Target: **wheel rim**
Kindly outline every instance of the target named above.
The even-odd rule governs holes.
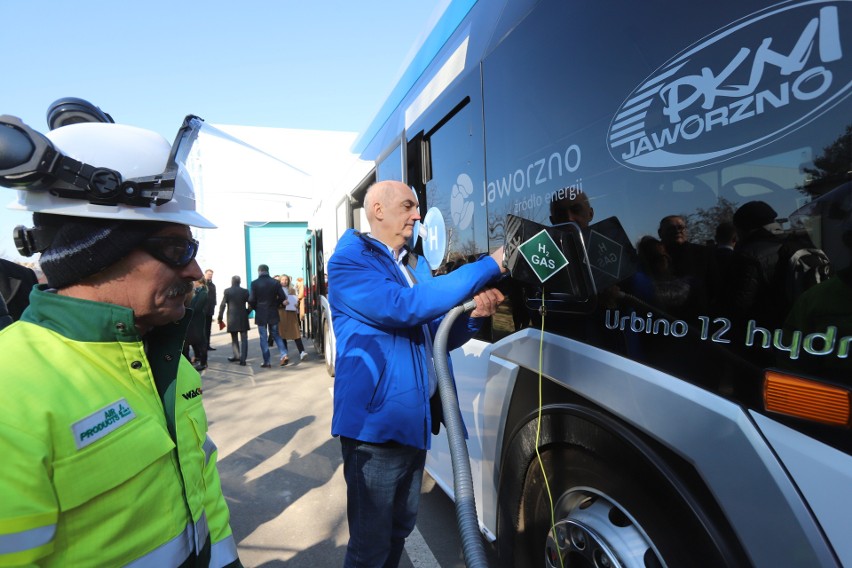
[[[577,488],[566,492],[555,506],[557,523],[549,532],[545,547],[545,565],[551,568],[659,568],[665,566],[645,532],[615,501],[597,492],[584,488]]]

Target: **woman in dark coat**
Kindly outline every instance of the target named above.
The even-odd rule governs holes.
[[[240,287],[241,277],[236,275],[232,277],[232,286],[225,290],[219,308],[218,319],[220,330],[226,325],[222,318],[227,305],[227,331],[231,334],[233,355],[227,359],[231,362],[239,361],[240,366],[245,366],[248,346],[247,333],[250,328],[248,315],[250,311],[247,304],[249,296],[248,290]]]

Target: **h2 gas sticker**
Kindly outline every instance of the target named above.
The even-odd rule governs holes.
[[[810,122],[837,104],[852,92],[852,63],[843,48],[848,48],[852,26],[852,0],[810,0],[776,5],[728,25],[693,45],[658,69],[631,93],[616,113],[608,131],[607,142],[612,158],[631,169],[654,171],[687,169],[723,160],[769,143]]]

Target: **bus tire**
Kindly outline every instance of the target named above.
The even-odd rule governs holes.
[[[316,354],[321,357],[324,355],[324,343],[325,338],[323,334],[317,332],[318,327],[317,322],[317,318],[315,314],[310,314],[310,332],[309,337],[311,338]]]
[[[332,358],[333,356],[329,348],[330,342],[330,333],[329,324],[327,318],[323,318],[322,323],[322,342],[324,346],[324,356],[327,372],[331,378],[335,376],[334,362]]]
[[[670,483],[671,476],[662,475],[627,444],[619,442],[616,436],[579,417],[556,413],[543,417],[540,445],[541,465],[534,451],[536,420],[529,421],[513,438],[501,480],[498,516],[498,552],[501,566],[530,567],[590,566],[693,567],[718,567],[739,565],[719,542],[718,534],[706,516],[695,510],[695,503]],[[551,529],[550,494],[554,508],[555,530]],[[553,427],[570,429],[553,435],[544,432]],[[547,485],[542,474],[542,464],[547,477]]]

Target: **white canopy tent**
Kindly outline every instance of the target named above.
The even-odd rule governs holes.
[[[353,169],[366,172],[371,167],[349,151],[357,133],[220,125],[203,130],[193,150],[190,165],[195,183],[198,209],[217,225],[217,229],[197,230],[197,237],[201,242],[198,259],[202,269],[212,268],[215,272],[214,281],[220,290],[229,286],[231,275],[242,275],[244,287],[255,275],[253,266],[246,275],[246,226],[257,227],[270,223],[309,223],[323,197],[340,187],[342,175],[349,180]],[[300,246],[291,242],[281,246]]]

